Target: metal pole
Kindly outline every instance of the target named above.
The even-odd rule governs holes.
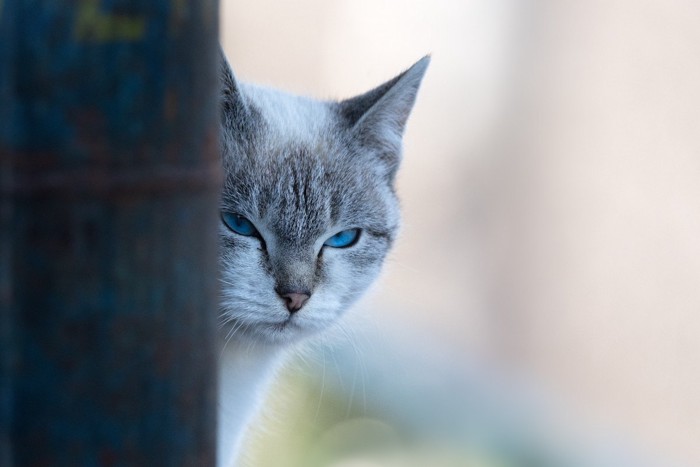
[[[217,0],[194,2],[174,0],[0,0],[0,155],[1,223],[0,246],[0,352],[0,466],[98,466],[215,465],[215,351],[218,167],[217,47],[218,11]]]

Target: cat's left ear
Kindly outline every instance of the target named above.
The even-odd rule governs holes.
[[[250,110],[233,73],[222,48],[220,46],[219,51],[219,61],[220,69],[219,74],[221,95],[220,99],[222,107],[222,123],[229,126],[236,125],[240,129],[249,119]]]
[[[362,95],[339,102],[340,113],[349,125],[354,136],[366,147],[376,153],[386,165],[391,179],[398,168],[401,156],[401,142],[406,122],[412,109],[420,85],[430,61],[430,56],[425,56],[406,71],[374,89]]]

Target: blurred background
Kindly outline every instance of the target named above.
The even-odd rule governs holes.
[[[642,466],[700,466],[700,67],[700,3],[689,0],[591,0],[586,2],[491,0],[296,0],[222,0],[222,42],[237,78],[321,98],[343,98],[359,94],[396,75],[428,52],[433,58],[407,129],[403,165],[397,182],[405,216],[402,234],[377,286],[351,311],[340,336],[307,346],[285,372],[256,428],[247,455],[250,466]]]

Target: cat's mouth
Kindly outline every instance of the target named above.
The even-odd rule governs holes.
[[[282,321],[259,323],[257,327],[261,334],[273,342],[287,342],[291,340],[295,340],[305,334],[303,326],[299,324],[297,319],[295,319],[293,315]]]
[[[290,343],[313,333],[313,327],[310,328],[305,320],[295,314],[289,314],[289,315],[279,319],[243,320],[234,318],[228,321],[227,326],[223,333],[224,339],[231,339],[234,335],[246,339],[253,339],[262,342],[267,342],[272,344],[283,343]]]
[[[277,322],[273,322],[265,323],[265,325],[274,331],[279,332],[288,332],[294,329],[300,329],[299,325],[294,318],[294,315],[289,315],[285,320]]]

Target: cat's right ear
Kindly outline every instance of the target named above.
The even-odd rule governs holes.
[[[249,110],[244,97],[226,58],[222,48],[220,48],[220,78],[221,94],[222,116],[222,123],[240,126],[247,118]]]

